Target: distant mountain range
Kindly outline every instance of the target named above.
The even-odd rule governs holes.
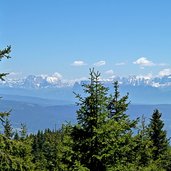
[[[69,81],[64,80],[56,73],[51,76],[43,75],[38,76],[32,75],[30,75],[24,78],[16,79],[13,78],[11,79],[7,77],[8,78],[4,81],[1,81],[0,84],[2,86],[18,88],[31,88],[29,89],[36,88],[38,89],[43,88],[55,88],[68,87],[72,87],[76,84],[78,84],[78,82],[76,81]],[[116,76],[112,78],[108,79],[102,79],[102,82],[106,83],[110,83],[117,80],[122,85],[142,86],[147,86],[165,88],[170,88],[171,90],[171,75],[167,75],[169,76],[157,77],[141,76],[136,76],[122,77]]]
[[[20,123],[26,123],[30,132],[34,132],[39,129],[52,128],[58,128],[66,121],[76,122],[76,113],[77,107],[74,105],[77,100],[73,92],[79,93],[83,96],[85,96],[82,89],[82,84],[88,83],[88,80],[78,81],[64,81],[57,74],[52,76],[36,76],[32,75],[25,78],[19,79],[11,79],[7,78],[6,81],[0,81],[0,97],[4,97],[3,98],[0,103],[0,111],[8,110],[12,109],[11,115],[10,117],[13,123],[15,128],[19,128]],[[128,91],[129,95],[129,99],[132,105],[129,106],[128,114],[130,114],[131,118],[135,118],[144,114],[148,119],[155,108],[160,109],[163,114],[163,118],[166,124],[166,128],[169,133],[169,136],[171,136],[171,129],[170,125],[171,121],[171,76],[158,77],[154,78],[142,77],[135,76],[131,76],[126,78],[122,77],[115,77],[111,79],[104,79],[100,81],[107,87],[109,87],[109,93],[113,93],[113,82],[117,80],[120,84],[120,88],[121,96],[126,94]]]
[[[53,129],[57,128],[56,129],[60,128],[63,123],[71,122],[72,124],[77,122],[76,121],[76,111],[78,107],[74,105],[64,105],[56,103],[56,106],[53,101],[45,99],[35,98],[32,97],[32,103],[30,98],[24,97],[24,102],[23,99],[18,97],[17,96],[15,100],[12,100],[12,97],[8,97],[8,99],[11,98],[11,100],[1,100],[0,107],[0,111],[8,111],[12,109],[10,117],[12,124],[15,129],[19,129],[21,123],[25,123],[27,125],[28,131],[29,132],[35,132],[40,129],[42,130],[48,128]],[[165,128],[168,132],[168,136],[171,137],[171,129],[170,125],[171,121],[171,117],[170,113],[171,109],[171,105],[146,105],[130,104],[127,113],[131,118],[132,119],[134,119],[143,115],[146,117],[146,121],[149,122],[149,118],[150,118],[152,114],[154,109],[158,109],[163,113],[162,118],[163,119],[165,124]]]
[[[73,92],[75,92],[84,95],[81,84],[88,83],[88,80],[80,81],[79,82],[73,81],[66,81],[62,80],[58,74],[50,76],[39,76],[31,75],[25,78],[19,79],[10,79],[8,78],[4,81],[0,81],[0,96],[8,95],[23,96],[27,96],[54,100],[59,102],[59,101],[63,104],[74,104],[76,100]],[[117,80],[120,84],[121,95],[125,95],[128,91],[130,99],[132,103],[145,104],[171,104],[171,75],[168,76],[151,78],[147,77],[134,76],[124,77],[115,77],[111,79],[104,79],[100,81],[107,87],[109,87],[109,93],[113,93],[113,82]]]
[[[55,88],[72,86],[70,82],[65,82],[60,79],[59,75],[55,74],[51,76],[41,75],[40,76],[30,75],[24,78],[19,78],[17,79],[13,78],[9,78],[7,77],[5,81],[1,81],[0,84],[2,86],[18,88],[50,88]]]

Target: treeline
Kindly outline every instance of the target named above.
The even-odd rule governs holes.
[[[3,129],[0,134],[0,170],[5,171],[88,171],[171,171],[171,147],[170,147],[166,132],[163,128],[165,123],[161,120],[161,113],[156,108],[147,124],[144,117],[135,119],[135,120],[130,119],[126,112],[129,106],[128,98],[128,94],[122,97],[120,95],[118,82],[113,83],[113,94],[109,95],[108,92],[108,88],[105,87],[100,80],[100,73],[92,70],[90,72],[90,80],[89,84],[84,84],[83,88],[85,95],[83,98],[80,94],[75,94],[77,99],[77,104],[79,108],[77,112],[77,124],[73,125],[69,124],[64,125],[58,130],[53,130],[47,129],[43,131],[39,131],[35,134],[27,134],[27,128],[23,123],[19,131],[13,131],[12,126],[8,118],[8,112],[0,113],[0,119],[2,123]],[[0,50],[0,57],[8,54],[10,49],[4,49],[7,50],[4,54]],[[3,78],[5,74],[0,77]]]

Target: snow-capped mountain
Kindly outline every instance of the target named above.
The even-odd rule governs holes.
[[[144,86],[159,87],[171,87],[171,76],[155,77],[154,78],[139,76],[128,76],[130,77],[125,78],[127,77],[118,77],[115,79],[113,80],[118,80],[120,84],[126,85],[139,86]]]
[[[51,88],[55,87],[58,88],[62,87],[66,87],[70,86],[69,82],[67,82],[61,79],[60,75],[59,75],[55,73],[51,76],[43,75],[38,76],[32,75],[26,76],[28,77],[18,79],[10,78],[7,77],[5,81],[1,81],[0,84],[0,85],[9,87],[22,88],[37,88],[35,89],[44,88]]]
[[[75,95],[72,93],[75,92],[84,95],[83,89],[81,85],[84,83],[88,83],[88,80],[84,79],[81,82],[81,79],[74,80],[70,80],[66,81],[58,74],[54,74],[52,75],[38,75],[40,76],[31,75],[24,78],[18,78],[14,79],[14,78],[7,77],[5,81],[0,81],[0,97],[6,95],[30,96],[42,98],[55,99],[64,101],[68,101],[75,102]],[[124,95],[128,93],[132,103],[149,104],[166,104],[171,103],[171,76],[158,77],[152,78],[153,77],[131,76],[128,77],[116,77],[108,79],[101,79],[102,83],[109,88],[109,93],[113,93],[113,87],[112,83],[117,80],[120,84],[120,92]]]
[[[7,87],[24,88],[40,89],[43,88],[55,88],[68,87],[72,87],[80,85],[87,82],[87,80],[83,81],[79,81],[79,82],[71,80],[65,81],[67,80],[63,80],[61,76],[57,73],[54,74],[50,76],[46,75],[34,76],[36,75],[30,75],[24,78],[17,78],[19,79],[9,78],[7,77],[5,81],[0,81],[0,85],[3,86]],[[171,75],[167,76],[150,78],[150,77],[135,76],[123,77],[121,77],[117,76],[111,79],[102,79],[100,80],[106,84],[109,84],[117,80],[121,85],[141,86],[147,86],[163,88],[167,87],[171,88]]]
[[[101,81],[105,84],[111,84],[115,81],[118,81],[120,85],[124,85],[137,86],[146,86],[158,88],[171,88],[171,75],[168,76],[158,77],[151,78],[151,77],[136,76],[122,77],[120,77],[118,76],[111,79],[102,79]],[[86,83],[88,81],[82,81],[80,84]]]

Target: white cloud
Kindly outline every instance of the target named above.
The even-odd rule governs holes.
[[[23,77],[23,76],[22,72],[12,72],[8,74],[6,78],[9,79],[19,79]]]
[[[77,78],[68,80],[63,80],[63,82],[70,83],[68,84],[73,86],[77,81],[77,83],[81,83],[81,81],[85,81],[90,80],[86,77],[79,77],[81,78]]]
[[[142,66],[140,67],[150,66],[154,66],[155,64],[151,61],[144,57],[142,57],[133,62],[133,64],[136,64]]]
[[[119,63],[114,64],[117,66],[122,66],[126,64],[127,63],[121,62]]]
[[[61,79],[62,79],[62,75],[60,73],[56,72],[51,76]]]
[[[62,79],[62,75],[60,73],[56,72],[52,75],[51,76],[47,76],[46,78],[47,82],[54,84],[58,82]]]
[[[75,61],[70,65],[77,66],[83,66],[87,64],[83,61],[79,60]]]
[[[163,76],[167,76],[171,75],[171,69],[169,68],[165,69],[164,69],[160,71],[158,75],[162,77]]]
[[[105,74],[110,75],[114,75],[114,71],[112,70],[107,70],[105,73]]]
[[[72,81],[77,82],[79,82],[84,81],[89,79],[86,77],[79,77],[81,78],[77,78]]]
[[[159,63],[158,66],[168,66],[168,64],[164,63]]]
[[[22,72],[12,72],[8,74],[11,76],[15,76],[22,75]]]
[[[102,61],[99,61],[93,64],[96,66],[99,67],[105,65],[106,65],[106,61],[100,60]]]
[[[149,80],[152,78],[153,78],[153,77],[152,73],[149,73],[145,75],[137,75],[136,77],[140,79],[144,79]]]

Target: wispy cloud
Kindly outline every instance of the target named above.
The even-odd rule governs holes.
[[[79,60],[75,61],[70,65],[75,66],[83,66],[87,64],[83,61]]]
[[[9,79],[18,79],[23,77],[23,76],[22,72],[12,72],[8,74],[6,78]]]
[[[66,79],[62,81],[68,84],[68,82],[70,86],[71,84],[73,87],[76,82],[78,83],[81,83],[81,81],[85,81],[90,80],[86,77],[79,77],[81,78],[70,79]]]
[[[141,69],[144,69],[144,67],[157,66],[168,66],[168,64],[164,63],[155,63],[149,60],[145,57],[142,57],[133,62],[133,64],[139,65]]]
[[[112,70],[107,70],[105,73],[105,74],[110,75],[114,75],[114,71]]]
[[[125,62],[122,62],[114,64],[117,66],[122,66],[127,64]]]
[[[164,63],[160,63],[156,65],[160,66],[168,66],[168,64]]]
[[[155,64],[151,61],[146,58],[146,57],[142,57],[133,62],[133,64],[139,65],[139,66],[143,67],[150,66],[154,66]]]
[[[106,65],[106,61],[102,60],[100,61],[99,61],[95,63],[93,64],[98,67]]]
[[[140,78],[143,79],[141,78],[148,80],[152,78],[153,78],[153,77],[152,73],[149,73],[145,75],[137,75],[136,78]]]
[[[158,75],[162,77],[165,76],[167,76],[171,75],[171,68],[168,68],[161,70]]]

